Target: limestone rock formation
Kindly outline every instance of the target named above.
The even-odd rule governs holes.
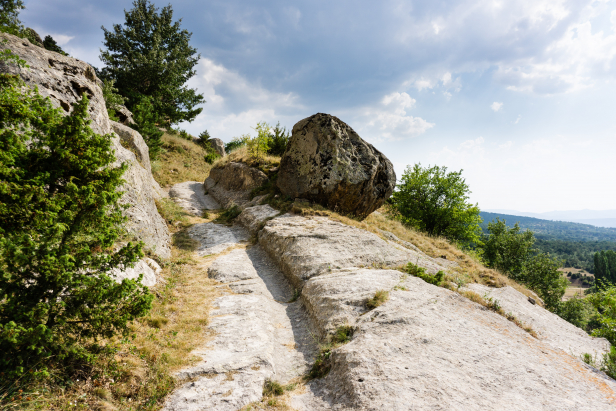
[[[395,267],[405,264],[411,261],[426,268],[427,272],[433,273],[447,269],[436,260],[420,252],[414,251],[392,242],[387,242],[375,234],[331,220],[326,217],[314,217],[310,218],[286,214],[267,222],[264,228],[259,234],[259,242],[270,255],[275,256],[288,279],[298,289],[303,288],[305,283],[312,278],[332,271],[354,267],[368,267],[372,268]]]
[[[124,279],[130,279],[135,280],[143,273],[142,284],[149,287],[154,286],[157,282],[157,276],[162,270],[160,266],[153,260],[149,258],[144,258],[136,263],[134,267],[128,267],[123,270],[117,269],[112,270],[112,274],[119,283]]]
[[[319,113],[300,121],[293,127],[291,139],[282,158],[277,183],[282,193],[293,198],[304,198],[345,214],[353,214],[363,218],[381,206],[394,190],[396,178],[392,164],[384,155],[362,139],[351,127],[334,116]]]
[[[259,205],[256,206],[245,208],[237,218],[237,222],[249,230],[252,234],[256,234],[261,229],[261,225],[266,221],[281,213],[268,205]]]
[[[61,55],[33,45],[29,41],[11,35],[0,33],[0,40],[7,40],[6,46],[27,63],[30,68],[20,68],[13,64],[0,64],[0,71],[20,75],[29,86],[37,86],[40,94],[49,98],[54,106],[62,108],[68,114],[74,105],[85,92],[90,101],[88,112],[92,121],[90,125],[94,132],[100,134],[108,134],[113,132],[100,86],[100,82],[91,66],[77,59]],[[125,192],[121,202],[130,206],[126,211],[129,221],[127,227],[132,235],[145,243],[146,247],[161,257],[166,258],[170,256],[170,234],[165,222],[158,213],[154,200],[160,197],[159,187],[153,180],[149,166],[142,165],[146,160],[149,165],[149,159],[143,148],[146,144],[137,132],[124,141],[114,134],[112,145],[116,155],[116,165],[126,162],[130,165],[123,177],[126,182],[120,189]],[[123,147],[122,141],[130,147],[134,146],[135,152]]]
[[[204,183],[207,191],[225,208],[229,207],[233,203],[240,206],[250,201],[250,194],[251,190],[264,184],[269,179],[264,173],[243,163],[230,162],[221,167],[213,168]]]
[[[199,182],[187,181],[188,182],[179,183],[172,186],[169,191],[169,196],[177,203],[190,213],[196,216],[202,216],[205,211],[219,209],[220,206],[213,197],[205,193],[205,189],[203,184]]]
[[[207,141],[213,149],[222,157],[226,155],[224,142],[220,139],[216,138],[211,138]]]

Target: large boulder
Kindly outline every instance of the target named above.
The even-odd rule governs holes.
[[[204,183],[206,189],[225,209],[232,204],[242,206],[250,201],[250,194],[253,189],[263,185],[268,179],[267,175],[260,171],[243,163],[229,162],[223,166],[213,168]]]
[[[212,138],[208,140],[208,142],[213,149],[222,157],[226,155],[224,142],[220,139],[216,138]]]
[[[120,202],[130,205],[125,212],[129,219],[127,229],[135,238],[144,242],[147,248],[162,258],[170,258],[170,233],[164,220],[158,213],[155,200],[161,196],[160,189],[153,179],[149,165],[149,158],[143,138],[137,132],[125,130],[127,134],[122,138],[114,133],[114,128],[120,130],[117,125],[113,128],[109,119],[101,88],[101,83],[90,65],[82,61],[32,45],[29,41],[8,34],[0,33],[0,41],[6,41],[3,46],[9,49],[25,61],[29,68],[21,68],[14,64],[0,64],[0,71],[19,75],[29,86],[38,87],[38,92],[45,97],[49,97],[52,104],[62,109],[65,114],[70,113],[74,104],[81,99],[82,94],[86,94],[90,101],[88,109],[91,121],[90,127],[97,134],[113,134],[112,143],[116,158],[115,166],[127,162],[129,166],[123,177],[125,183],[120,189],[125,192]]]
[[[336,117],[327,114],[319,113],[300,121],[293,127],[292,135],[282,159],[277,184],[283,194],[296,198],[303,198],[316,202],[336,211],[361,217],[366,216],[381,206],[394,190],[396,178],[392,164],[384,155],[362,139],[351,127]]]

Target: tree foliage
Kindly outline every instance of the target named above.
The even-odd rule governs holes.
[[[149,149],[149,156],[151,160],[157,159],[162,146],[161,138],[164,133],[158,128],[157,124],[159,121],[158,113],[154,109],[151,98],[147,96],[143,96],[139,102],[134,106],[132,111],[135,124],[130,126],[141,134]]]
[[[601,280],[606,283],[616,284],[616,252],[611,250],[603,251],[595,253],[594,258],[594,273],[596,280]]]
[[[195,74],[194,68],[200,57],[189,43],[192,34],[180,28],[181,20],[173,22],[173,9],[170,4],[160,10],[147,0],[134,0],[132,9],[125,12],[125,25],[114,24],[113,30],[104,29],[104,45],[106,49],[101,51],[101,59],[106,66],[102,71],[103,76],[115,80],[120,93],[127,98],[127,106],[132,112],[145,96],[150,97],[152,105],[161,124],[168,126],[183,121],[191,121],[203,110],[195,106],[204,102],[203,96],[184,84]]]
[[[537,254],[527,260],[521,273],[513,278],[524,284],[539,295],[543,299],[545,307],[551,311],[557,311],[562,298],[566,290],[568,282],[557,269],[561,267],[561,262],[552,258],[546,254]]]
[[[518,222],[512,228],[506,227],[506,221],[498,218],[496,220],[488,223],[488,235],[483,236],[481,248],[483,258],[488,267],[495,268],[514,277],[518,276],[522,271],[527,261],[534,251],[533,247],[535,240],[533,233],[528,230],[521,232]]]
[[[42,44],[45,49],[56,52],[63,55],[68,55],[57,43],[53,38],[52,36],[48,35],[44,37],[44,39]]]
[[[22,37],[24,29],[18,16],[21,10],[25,8],[22,0],[0,0],[0,32],[3,32]]]
[[[118,201],[122,193],[118,191],[126,166],[110,167],[115,159],[111,144],[111,135],[96,135],[89,127],[88,100],[85,95],[73,108],[72,113],[65,117],[49,101],[26,87],[19,77],[0,75],[0,369],[4,371],[3,378],[11,379],[26,372],[44,373],[44,360],[51,358],[55,361],[71,359],[84,360],[92,357],[88,349],[96,338],[127,331],[127,322],[143,314],[149,309],[152,297],[147,289],[137,281],[128,280],[118,283],[109,275],[112,269],[131,265],[142,255],[141,244],[128,244],[114,251],[112,247],[123,232],[124,217]]]
[[[110,119],[114,121],[118,121],[119,119],[116,112],[119,108],[119,107],[125,103],[125,99],[119,94],[119,90],[114,86],[115,81],[112,79],[104,79],[103,82],[102,92],[108,114]]]
[[[248,148],[249,153],[252,159],[258,162],[262,161],[264,157],[267,153],[269,148],[270,138],[270,133],[271,127],[265,122],[259,122],[255,128],[258,134],[247,142]]]
[[[468,203],[470,189],[461,175],[462,171],[456,172],[447,172],[447,167],[436,166],[424,168],[420,164],[416,164],[412,167],[408,166],[392,196],[391,202],[399,219],[406,224],[434,236],[444,236],[451,240],[467,244],[479,242],[480,225],[479,206]]]
[[[286,150],[287,145],[290,139],[290,133],[283,127],[281,127],[279,121],[271,131],[271,133],[269,141],[268,154],[278,156],[282,156]]]

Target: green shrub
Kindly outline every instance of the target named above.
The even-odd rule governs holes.
[[[43,43],[43,47],[48,50],[67,56],[68,54],[65,52],[63,50],[57,43],[53,38],[52,36],[48,35],[44,38]]]
[[[208,153],[204,155],[204,161],[209,164],[213,164],[220,156],[218,153],[211,151],[213,152],[208,152]]]
[[[114,87],[115,80],[111,79],[103,79],[103,85],[102,90],[108,114],[110,119],[114,121],[119,121],[116,111],[119,107],[125,103],[125,99],[118,93],[118,89]]]
[[[270,135],[269,147],[267,153],[273,155],[278,156],[282,156],[286,150],[287,145],[290,139],[290,135],[284,127],[280,128],[280,123],[276,123],[278,124],[272,129],[273,134]]]
[[[367,308],[371,310],[376,308],[383,304],[384,303],[389,299],[389,292],[384,290],[378,290],[373,297],[369,299],[366,303]]]
[[[262,395],[266,397],[283,395],[285,390],[283,386],[279,383],[275,381],[270,380],[266,380],[264,384]]]
[[[343,325],[338,327],[332,336],[331,340],[332,344],[336,345],[344,344],[350,341],[354,333],[354,328],[349,325]]]
[[[255,129],[258,135],[251,139],[247,142],[248,148],[249,153],[252,159],[258,163],[261,162],[267,153],[269,148],[270,136],[270,126],[265,122],[259,122]]]
[[[443,271],[439,271],[434,275],[426,273],[424,268],[410,262],[409,262],[405,268],[405,271],[409,274],[419,278],[430,284],[440,286],[444,278],[445,273]]]
[[[65,117],[46,99],[26,88],[18,77],[0,75],[0,172],[0,369],[4,370],[1,378],[10,380],[23,375],[45,375],[48,362],[72,364],[93,360],[97,348],[94,343],[99,338],[128,332],[127,323],[146,313],[151,305],[152,295],[139,281],[125,280],[117,284],[109,270],[131,265],[142,256],[141,245],[128,244],[114,251],[116,241],[123,232],[123,208],[118,202],[123,193],[119,191],[126,166],[110,167],[115,160],[110,135],[97,135],[89,128],[88,100],[85,95],[74,105],[71,114]]]
[[[228,154],[233,151],[236,150],[241,147],[246,146],[248,141],[250,140],[250,136],[248,135],[243,135],[239,137],[234,137],[230,142],[225,145],[225,152]]]
[[[592,319],[597,314],[597,311],[588,300],[575,296],[569,300],[560,303],[556,309],[555,313],[565,320],[578,327],[589,332],[588,326]]]
[[[146,96],[141,96],[139,102],[133,109],[133,117],[136,124],[131,126],[141,134],[149,149],[149,156],[151,160],[156,160],[160,152],[162,145],[161,137],[164,133],[157,126],[159,119],[154,108],[150,97]]]
[[[229,222],[235,219],[240,213],[241,215],[242,209],[238,206],[232,203],[232,205],[223,211],[219,216],[217,220],[224,222]]]

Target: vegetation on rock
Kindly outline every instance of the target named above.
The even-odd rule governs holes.
[[[63,117],[59,109],[54,109],[49,100],[28,89],[18,77],[3,74],[0,78],[0,289],[0,366],[4,372],[2,378],[13,378],[26,374],[45,375],[48,363],[91,361],[96,350],[95,339],[128,332],[128,322],[143,315],[149,310],[152,298],[147,288],[138,281],[125,280],[118,284],[110,275],[111,269],[131,266],[142,255],[141,244],[127,244],[114,251],[114,244],[123,233],[123,207],[117,203],[123,193],[119,190],[126,166],[109,167],[115,160],[111,144],[111,135],[96,135],[89,127],[88,100],[85,94],[69,116]]]
[[[461,175],[462,171],[448,173],[446,167],[433,166],[424,168],[420,164],[416,164],[412,167],[408,166],[391,198],[391,202],[397,218],[405,224],[434,236],[443,236],[453,241],[468,245],[477,244],[480,239],[480,231],[479,224],[481,220],[478,206],[468,203],[470,189]]]

